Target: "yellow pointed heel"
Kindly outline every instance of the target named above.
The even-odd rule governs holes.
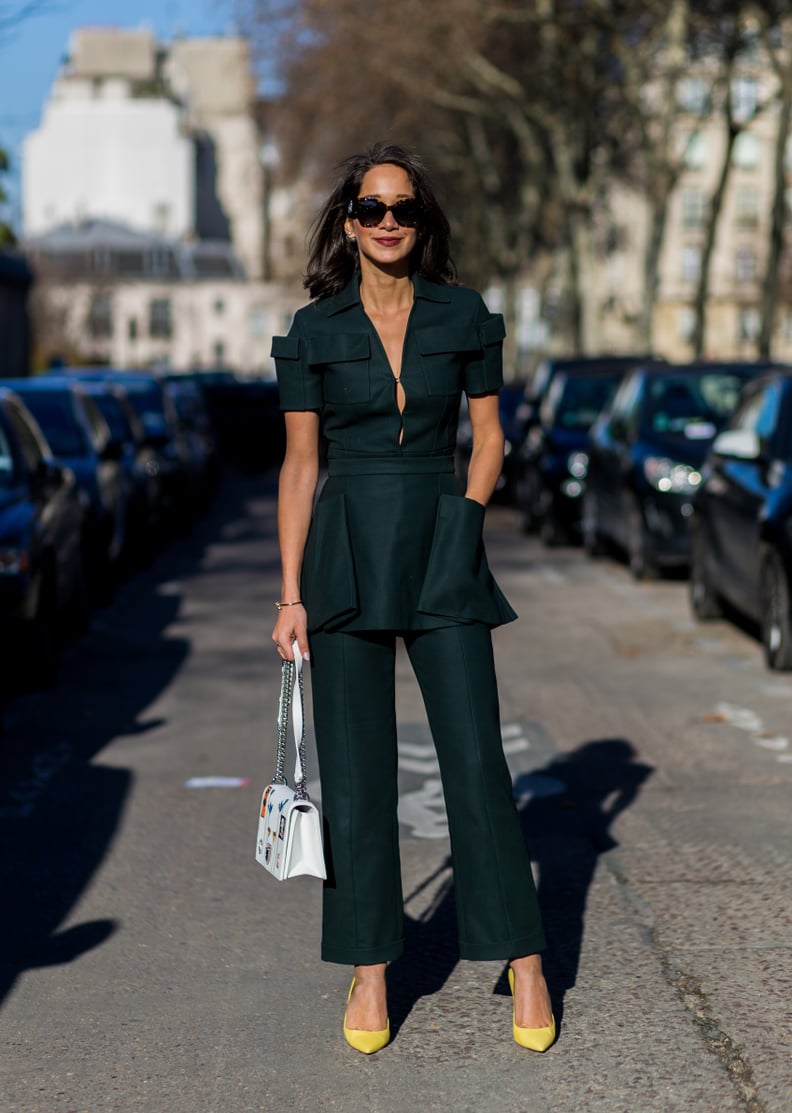
[[[518,1045],[537,1052],[545,1052],[556,1040],[556,1025],[554,1015],[550,1026],[535,1028],[521,1027],[516,1024],[516,1006],[513,1005],[513,1038]],[[507,974],[512,995],[514,999],[514,973],[510,966]]]
[[[390,1042],[390,1033],[389,1018],[384,1029],[374,1031],[348,1028],[346,1022],[346,1011],[344,1017],[343,1031],[346,1042],[354,1049],[366,1055],[374,1053],[385,1047]],[[348,1004],[355,986],[355,978],[353,977],[347,1000]]]

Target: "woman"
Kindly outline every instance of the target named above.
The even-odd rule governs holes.
[[[533,882],[503,754],[490,629],[517,617],[491,578],[481,539],[484,511],[502,467],[503,439],[498,410],[503,324],[474,291],[458,286],[449,253],[449,230],[420,161],[400,146],[380,144],[348,161],[316,224],[305,285],[314,300],[297,313],[288,336],[272,340],[288,441],[279,484],[278,522],[283,578],[273,639],[282,658],[292,659],[294,641],[312,662],[312,689],[327,841],[328,876],[323,895],[322,958],[355,966],[342,1030],[350,1046],[367,1054],[389,1042],[385,969],[403,947],[403,912],[397,823],[397,756],[394,699],[395,638],[402,637],[421,688],[441,769],[452,845],[461,958],[509,960],[515,1041],[543,1052],[555,1039],[555,1025],[539,956],[544,940]],[[467,392],[474,443],[464,497],[452,472],[461,390]],[[328,444],[328,477],[313,511],[317,482],[320,416]]]

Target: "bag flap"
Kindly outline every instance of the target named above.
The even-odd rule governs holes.
[[[313,364],[324,364],[360,360],[369,358],[370,352],[370,339],[368,333],[330,333],[323,335],[311,337],[308,341],[308,363]]]
[[[294,335],[287,336],[273,336],[271,348],[271,357],[276,358],[291,359],[295,360],[299,359],[301,337]]]
[[[443,326],[437,326],[416,330],[416,341],[419,353],[423,355],[438,354],[452,352],[462,352],[479,350],[481,344],[474,325],[467,326],[450,328]]]

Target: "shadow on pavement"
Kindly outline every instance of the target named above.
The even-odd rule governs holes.
[[[193,536],[164,551],[153,565],[128,582],[108,609],[96,614],[89,633],[74,646],[63,661],[57,685],[48,692],[21,695],[9,702],[0,752],[0,889],[4,894],[4,913],[0,922],[0,1004],[25,970],[69,962],[105,941],[120,926],[110,918],[81,923],[59,931],[109,851],[134,782],[130,769],[91,763],[94,756],[120,737],[138,736],[159,726],[162,720],[146,716],[146,710],[173,681],[190,652],[189,641],[168,635],[168,628],[178,615],[183,598],[177,581],[197,571],[207,544],[217,541],[225,525],[241,518],[252,485],[232,482],[221,489],[213,513],[196,525]]]
[[[557,1022],[561,1024],[566,992],[575,985],[583,938],[586,901],[600,855],[618,846],[609,831],[613,823],[635,800],[654,768],[637,760],[637,754],[631,743],[620,738],[590,741],[526,776],[527,780],[550,789],[533,794],[520,811],[525,838],[539,873],[538,894],[549,944],[543,961]],[[443,987],[458,961],[456,918],[450,856],[405,899],[407,904],[447,872],[430,907],[419,917],[405,916],[405,954],[391,965],[388,973],[390,1022],[394,1036],[420,997],[433,995]],[[509,996],[505,964],[493,992]]]

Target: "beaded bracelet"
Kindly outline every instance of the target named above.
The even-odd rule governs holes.
[[[279,612],[282,608],[296,605],[302,605],[302,600],[298,600],[290,602],[276,601],[274,604]]]

